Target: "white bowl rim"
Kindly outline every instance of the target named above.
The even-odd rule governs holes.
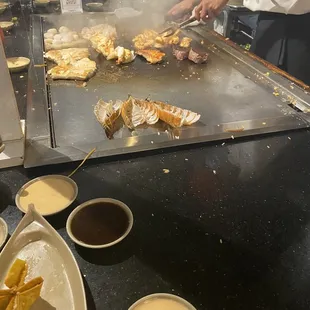
[[[28,66],[29,66],[29,65],[31,61],[29,58],[21,56],[16,56],[18,57],[11,57],[7,58],[7,61],[9,69],[15,69],[24,68]],[[25,63],[21,65],[13,67],[9,67],[9,62],[13,60],[13,59],[17,59],[19,58],[25,61]]]
[[[50,175],[41,176],[33,179],[29,181],[22,186],[17,193],[15,197],[15,203],[18,209],[24,213],[28,212],[22,208],[19,202],[20,195],[22,191],[26,189],[31,184],[41,180],[54,177],[62,179],[66,181],[72,185],[74,191],[74,195],[72,199],[62,208],[54,212],[47,213],[43,213],[39,212],[36,208],[36,210],[40,215],[44,216],[48,216],[56,214],[66,209],[67,208],[75,201],[78,194],[78,187],[75,181],[67,176],[63,175],[54,174],[50,174]]]
[[[10,21],[0,21],[0,25],[7,24],[6,28],[7,27],[15,26],[14,25],[14,23]],[[15,57],[11,57],[9,58],[13,58]],[[23,57],[21,58],[25,58],[27,57]]]
[[[67,232],[70,238],[77,244],[83,247],[93,249],[100,249],[110,247],[120,242],[127,237],[131,230],[132,230],[133,224],[134,221],[132,212],[130,208],[124,203],[122,201],[111,198],[97,198],[86,201],[74,209],[69,216],[67,220],[66,227]],[[89,206],[101,202],[108,202],[116,205],[122,208],[128,216],[129,224],[122,236],[112,242],[100,245],[93,245],[85,243],[77,239],[73,234],[71,228],[72,219],[80,210]]]
[[[178,301],[188,308],[188,310],[197,310],[195,307],[186,300],[176,295],[167,293],[155,293],[143,297],[135,302],[128,310],[134,310],[134,308],[138,306],[140,303],[145,302],[145,301],[150,299],[164,297],[162,298],[171,299],[177,301]]]
[[[90,2],[85,5],[87,6],[91,6],[102,7],[103,5],[103,3],[97,2]]]
[[[1,216],[0,218],[0,227],[1,225],[4,229],[4,237],[2,241],[0,239],[0,249],[2,248],[6,241],[8,236],[8,227],[6,222]]]

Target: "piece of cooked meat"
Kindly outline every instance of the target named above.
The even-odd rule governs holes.
[[[45,53],[45,58],[54,62],[58,64],[58,65],[65,64],[69,64],[76,61],[80,60],[84,58],[88,58],[90,55],[88,48],[67,48],[69,49],[56,50],[52,50]]]
[[[191,48],[189,52],[188,59],[197,64],[201,64],[206,62],[208,60],[208,56],[209,56],[207,52],[196,49]]]
[[[140,50],[136,52],[139,55],[145,58],[148,62],[152,64],[156,64],[162,61],[165,55],[166,54],[158,50]]]
[[[173,46],[173,54],[177,59],[178,60],[182,61],[183,60],[187,59],[189,54],[190,49],[188,48],[186,48],[178,46]]]
[[[90,78],[95,73],[96,69],[96,63],[88,58],[84,58],[82,59],[69,64],[61,64],[54,67],[48,71],[48,73],[51,77],[52,79],[56,79],[79,80],[86,80]]]
[[[188,37],[184,37],[184,39],[183,37],[180,43],[180,47],[189,48],[192,41],[192,39]]]

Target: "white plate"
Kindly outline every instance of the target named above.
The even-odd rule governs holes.
[[[25,69],[29,66],[30,62],[30,59],[25,57],[10,57],[12,58],[7,58],[7,63],[8,67],[11,72],[19,72]]]
[[[6,223],[0,216],[0,251],[1,249],[2,248],[4,244],[7,239],[8,233],[8,228]]]
[[[0,288],[4,288],[3,284],[6,273],[17,257],[26,261],[29,267],[26,282],[32,278],[40,276],[44,279],[40,297],[31,308],[31,310],[87,310],[85,293],[82,278],[76,261],[72,253],[65,242],[47,221],[32,208],[31,208],[21,221],[6,245],[0,255],[0,264],[1,268],[0,279]]]

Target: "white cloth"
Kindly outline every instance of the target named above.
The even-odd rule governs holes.
[[[298,15],[308,13],[310,12],[310,0],[243,0],[243,2],[244,6],[253,11],[263,11],[280,13],[289,14],[293,14]]]

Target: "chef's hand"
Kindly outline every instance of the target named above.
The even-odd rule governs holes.
[[[167,14],[169,16],[181,16],[189,12],[193,9],[195,2],[195,0],[183,0],[170,9]]]
[[[206,20],[211,19],[217,16],[228,2],[228,0],[201,0],[201,2],[197,7],[195,11],[195,15],[197,20],[200,21],[202,18],[202,20]]]

